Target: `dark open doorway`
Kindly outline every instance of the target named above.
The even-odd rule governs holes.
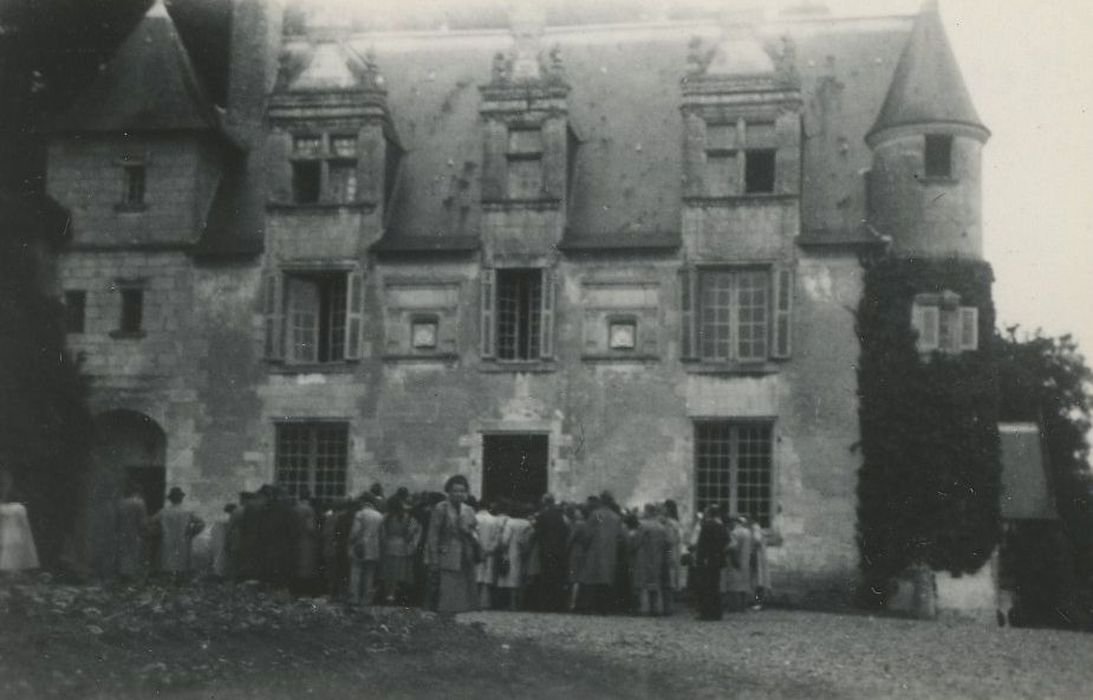
[[[488,503],[504,498],[521,503],[536,504],[548,490],[548,436],[540,434],[496,434],[483,436],[483,466],[482,499]]]

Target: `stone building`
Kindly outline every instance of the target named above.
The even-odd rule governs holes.
[[[69,340],[85,357],[102,434],[87,506],[93,560],[105,525],[97,514],[125,477],[142,479],[154,493],[177,484],[209,515],[240,491],[274,481],[328,498],[357,493],[372,483],[436,490],[450,473],[465,473],[481,496],[533,499],[548,491],[574,501],[608,488],[626,505],[674,497],[687,517],[712,500],[759,518],[770,533],[774,586],[791,597],[847,597],[856,582],[855,495],[858,433],[854,310],[862,296],[862,254],[886,248],[910,255],[980,256],[980,150],[989,135],[977,118],[932,3],[915,16],[853,18],[732,15],[712,20],[551,27],[536,11],[514,10],[507,29],[360,32],[316,27],[291,34],[276,3],[235,1],[227,104],[209,101],[164,6],[157,2],[50,135],[47,190],[71,214],[71,239],[58,262],[61,285],[79,320]],[[912,316],[924,344],[974,347],[974,307],[951,315],[947,299],[923,299]]]

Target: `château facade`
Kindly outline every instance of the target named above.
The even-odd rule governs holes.
[[[73,350],[83,354],[101,434],[88,496],[89,555],[93,565],[109,526],[101,514],[127,478],[143,481],[154,494],[176,484],[209,516],[240,492],[272,481],[328,499],[358,493],[372,483],[435,490],[453,473],[466,474],[480,496],[534,499],[546,492],[574,501],[609,488],[624,505],[674,498],[687,520],[709,501],[758,518],[769,532],[774,587],[791,598],[848,597],[857,580],[856,504],[858,421],[855,312],[862,294],[863,257],[885,250],[910,256],[981,256],[980,151],[989,134],[975,113],[933,4],[914,17],[777,19],[735,14],[720,20],[550,27],[535,10],[514,10],[508,30],[350,32],[324,27],[286,34],[278,4],[239,0],[234,5],[227,104],[209,101],[164,5],[156,3],[82,96],[49,132],[48,191],[70,213],[70,238],[58,261]],[[909,312],[923,350],[975,350],[980,332],[976,310],[944,294],[923,294]]]

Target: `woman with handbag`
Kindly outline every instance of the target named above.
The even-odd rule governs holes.
[[[438,574],[439,586],[437,610],[442,613],[455,613],[476,609],[476,568],[481,552],[476,529],[477,521],[474,509],[465,503],[469,490],[469,484],[463,475],[454,475],[444,484],[447,498],[436,505],[430,517],[427,539],[427,558],[431,573]]]

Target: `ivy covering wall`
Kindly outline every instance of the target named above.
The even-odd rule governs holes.
[[[864,294],[857,313],[857,330],[861,346],[858,376],[862,461],[858,485],[858,541],[866,602],[883,603],[886,582],[914,564],[959,574],[977,571],[989,558],[999,537],[999,493],[1001,472],[998,431],[998,389],[990,354],[995,315],[991,295],[992,271],[986,262],[959,259],[927,260],[882,257],[866,261]],[[923,356],[916,349],[916,333],[911,326],[911,310],[916,294],[948,291],[961,295],[960,305],[978,307],[979,350],[953,354],[936,352]]]

